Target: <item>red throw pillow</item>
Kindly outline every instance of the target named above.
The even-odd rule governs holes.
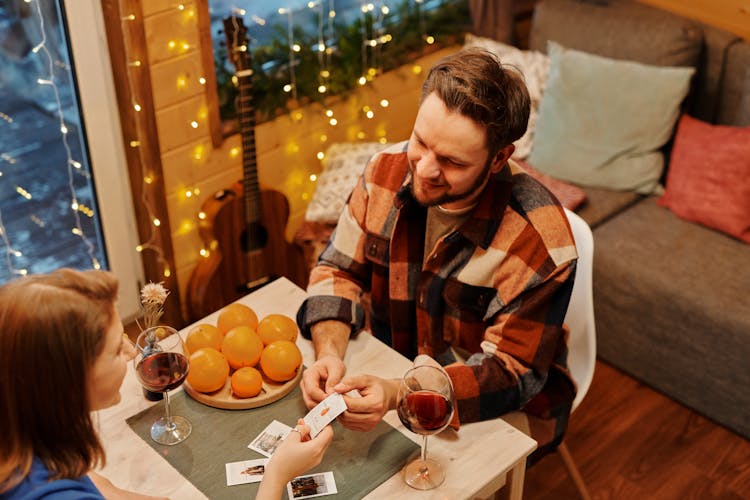
[[[665,194],[657,201],[660,205],[668,208],[678,217],[718,230],[750,244],[750,127],[715,126],[683,114],[679,122],[668,170]]]

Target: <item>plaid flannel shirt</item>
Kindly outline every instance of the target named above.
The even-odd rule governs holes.
[[[410,359],[421,353],[433,356],[446,366],[454,386],[460,423],[495,418],[512,410],[522,409],[529,417],[532,437],[543,443],[562,438],[575,390],[566,368],[566,331],[563,322],[571,292],[577,257],[573,237],[562,206],[545,188],[515,165],[509,165],[493,176],[469,218],[459,229],[441,238],[429,255],[423,256],[427,210],[412,198],[405,143],[399,143],[372,157],[352,193],[329,243],[311,273],[307,298],[297,317],[303,334],[309,338],[311,325],[324,319],[336,319],[350,324],[354,335],[362,328],[364,315],[359,299],[364,291],[371,294],[370,324],[373,334]],[[455,351],[472,354],[465,362],[451,362]]]

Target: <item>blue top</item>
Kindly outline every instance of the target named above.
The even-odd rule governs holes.
[[[16,487],[0,496],[1,500],[29,500],[44,499],[67,500],[104,500],[103,496],[95,486],[91,479],[86,475],[76,479],[62,479],[49,481],[50,472],[41,460],[35,457],[29,474]]]

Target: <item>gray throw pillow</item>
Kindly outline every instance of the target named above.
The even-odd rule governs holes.
[[[540,107],[534,143],[528,162],[540,171],[552,176],[582,185],[646,193],[658,192],[664,160],[659,148],[664,145],[672,134],[680,109],[680,105],[688,91],[694,68],[652,66],[630,61],[617,60],[565,48],[550,40],[548,50],[551,60],[550,73]]]

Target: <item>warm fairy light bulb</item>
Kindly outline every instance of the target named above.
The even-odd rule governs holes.
[[[327,92],[327,87],[324,85],[320,85],[318,88],[318,92],[322,94]]]
[[[199,125],[197,121],[194,120],[190,122],[191,127],[195,129],[197,129]]]
[[[320,71],[320,76],[324,78],[329,78],[330,76],[330,71],[324,69]]]
[[[200,256],[205,258],[209,256],[210,255],[210,251],[209,250],[205,248],[201,248],[199,252]]]
[[[198,218],[201,220],[205,220],[207,216],[205,212],[202,211],[198,213]]]
[[[379,103],[381,107],[386,108],[389,106],[389,101],[386,99],[382,99]]]
[[[301,111],[297,111],[293,113],[292,117],[295,122],[298,122],[302,120],[303,116],[302,112]]]
[[[139,146],[140,144],[140,142],[135,140],[133,140],[129,142],[130,147],[135,148]]]
[[[171,275],[171,271],[168,267],[164,269],[163,273],[164,277],[169,278]]]
[[[335,10],[330,10],[329,12],[329,16],[330,18],[334,18],[336,17],[336,13]]]
[[[17,250],[13,250],[13,252],[14,256],[19,257],[23,256],[23,254],[22,252]]]
[[[196,196],[200,195],[201,190],[197,187],[193,189],[193,194]]]
[[[141,252],[142,252],[144,248],[143,247],[143,246],[139,244],[140,245],[137,245],[135,249],[136,249],[136,251],[140,253]]]
[[[289,92],[292,90],[292,86],[291,84],[287,84],[283,86],[283,91],[288,93]]]
[[[336,118],[332,118],[329,120],[329,124],[332,126],[336,126],[338,122]]]
[[[366,136],[366,135],[364,131],[360,131],[357,133],[357,137],[359,140],[363,140]]]
[[[324,52],[326,47],[325,48],[325,44],[321,42],[317,44],[317,50],[320,52]]]
[[[378,140],[379,143],[382,144],[386,144],[387,142],[387,138],[385,137],[380,137]]]
[[[174,49],[176,46],[176,42],[174,40],[170,40],[167,45],[169,49]]]
[[[184,193],[185,197],[187,198],[191,198],[193,196],[193,192],[189,189],[186,189]]]
[[[428,34],[425,38],[426,43],[432,45],[430,44],[434,44],[435,40],[435,39],[433,36],[429,35]]]
[[[131,14],[129,15],[124,17],[123,20],[134,21],[136,18],[137,17],[133,14]]]
[[[387,15],[389,12],[389,8],[386,6],[384,4],[381,8],[381,12],[385,15]]]
[[[200,145],[195,146],[193,150],[193,156],[194,160],[198,161],[202,160],[205,152],[205,149],[204,145],[200,144]]]
[[[60,128],[61,133],[65,135],[66,134],[68,133],[68,129],[63,123]]]
[[[367,79],[365,76],[361,76],[358,80],[358,84],[362,86],[366,84],[367,83]]]
[[[241,150],[240,148],[235,146],[236,147],[232,147],[229,152],[230,157],[234,158],[238,156],[239,156]]]
[[[148,175],[143,178],[144,183],[149,184],[150,184],[153,182],[153,178],[150,176]]]
[[[26,276],[28,274],[28,270],[26,269],[21,269],[15,272],[18,272],[16,273],[22,276]]]
[[[135,103],[133,107],[136,112],[140,112],[142,108],[138,103]]]
[[[416,75],[418,75],[422,73],[422,68],[420,65],[416,64],[412,66],[412,72]]]
[[[372,110],[368,110],[365,114],[368,119],[372,119],[374,116],[374,112]]]
[[[99,262],[96,258],[93,258],[93,265],[94,269],[98,270],[101,269],[101,266]]]
[[[329,137],[325,134],[321,134],[319,137],[320,142],[325,143],[323,142],[327,142],[328,138]]]
[[[201,85],[205,85],[206,83],[206,79],[205,77],[201,77],[199,78],[199,82]]]
[[[295,43],[295,44],[292,45],[292,50],[295,52],[299,52],[301,51],[301,47],[300,45]]]
[[[282,15],[287,13],[288,11],[287,9],[283,8],[279,8],[277,12]]]
[[[314,174],[310,174],[309,179],[313,182],[317,181],[318,178],[316,174],[312,173]]]
[[[79,207],[78,203],[77,202],[73,202],[71,205],[71,209],[74,211],[77,211]]]
[[[320,160],[324,159],[325,155],[324,152],[320,151],[316,154],[317,159]]]
[[[187,80],[185,76],[181,75],[176,79],[176,85],[178,89],[183,89],[185,88],[187,84]]]
[[[185,52],[186,51],[190,49],[190,44],[187,42],[183,42],[182,44],[182,48]]]
[[[131,62],[130,61],[129,65],[135,67],[140,67],[142,63],[141,62],[140,60],[135,60]]]
[[[75,227],[77,228],[72,228],[71,231],[74,234],[78,236],[80,236],[83,234],[81,230],[82,229]]]
[[[327,109],[325,112],[325,115],[330,118],[331,117],[332,117],[334,113],[333,112],[331,109]]]
[[[154,226],[158,227],[162,224],[161,223],[160,219],[156,218],[154,218],[152,222]]]
[[[80,162],[74,160],[70,160],[69,163],[72,166],[77,169],[83,168]]]
[[[177,7],[177,9],[181,11],[185,9],[185,8],[184,4],[179,4]]]

